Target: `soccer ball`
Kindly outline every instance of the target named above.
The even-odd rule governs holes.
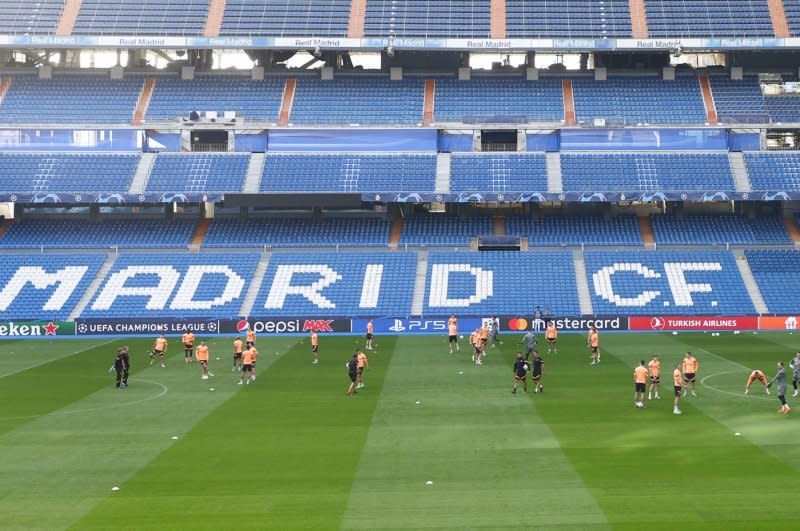
[[[462,335],[459,336],[461,340],[462,339],[465,337]]]

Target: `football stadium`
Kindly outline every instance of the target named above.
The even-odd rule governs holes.
[[[798,525],[792,490],[800,469],[800,344],[795,337],[800,317],[800,0],[0,0],[0,529],[792,529]]]

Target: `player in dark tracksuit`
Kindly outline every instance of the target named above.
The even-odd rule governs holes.
[[[346,365],[348,373],[350,380],[350,384],[347,391],[347,395],[357,394],[356,387],[356,382],[358,374],[358,354],[359,350],[357,349],[350,361]]]
[[[518,352],[515,360],[513,369],[514,373],[514,381],[512,389],[512,394],[516,393],[518,383],[521,381],[523,383],[524,391],[527,392],[527,375],[529,368],[527,361],[523,359],[522,354]]]
[[[128,387],[128,379],[130,366],[129,357],[129,346],[124,346],[121,350],[121,356],[123,364],[122,378],[121,383],[123,387]]]
[[[122,356],[123,349],[120,348],[115,356],[113,369],[115,370],[116,374],[116,388],[120,389],[123,388],[122,381],[122,377],[124,368],[123,355]]]

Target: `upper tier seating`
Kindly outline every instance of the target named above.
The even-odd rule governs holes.
[[[54,33],[64,7],[64,0],[0,0],[0,34],[50,34]]]
[[[133,2],[126,0],[82,0],[80,10],[76,19],[73,34],[78,35],[180,35],[197,36],[202,35],[208,13],[210,0],[140,0]]]
[[[490,0],[369,0],[366,7],[365,32],[366,36],[439,37],[481,37],[486,38],[490,36]]]
[[[567,191],[582,191],[586,192],[607,191],[726,191],[735,190],[727,153],[712,154],[702,153],[662,154],[632,153],[602,154],[561,154],[563,188]]]
[[[9,192],[109,192],[114,193],[127,192],[140,157],[135,154],[108,154],[56,153],[38,154],[0,152],[0,191]]]
[[[451,161],[451,192],[547,192],[547,173],[545,154],[485,153],[479,154],[453,154]]]
[[[774,37],[774,31],[771,20],[767,1],[739,0],[645,0],[649,38],[678,37]]]
[[[298,78],[291,113],[291,123],[295,125],[318,125],[322,124],[339,125],[416,125],[422,122],[424,91],[424,79],[408,77],[401,81],[392,81],[386,78],[368,77],[349,78],[339,77],[332,81],[324,81],[308,77]]]
[[[797,315],[800,311],[800,254],[796,251],[768,250],[754,250],[745,252],[750,268],[770,312]]]
[[[745,154],[745,160],[753,190],[776,191],[800,190],[800,153],[784,152],[752,152]]]
[[[225,247],[268,246],[272,247],[333,246],[388,246],[391,223],[387,220],[376,218],[330,218],[314,219],[268,218],[233,219],[217,218],[211,225],[204,242],[204,247]]]
[[[709,78],[719,121],[723,123],[769,123],[770,118],[757,76],[747,76],[742,80],[733,80],[727,75],[709,76]]]
[[[448,78],[436,79],[436,95],[434,112],[436,122],[473,123],[519,123],[542,122],[562,122],[564,117],[562,83],[560,79],[542,79],[538,81],[527,81],[523,79],[503,77],[475,77],[467,81]]]
[[[577,38],[592,38],[596,39],[618,37],[631,38],[631,18],[628,0],[506,0],[506,24],[508,38],[539,38],[554,37]]]
[[[11,225],[7,233],[0,238],[0,247],[11,248],[39,247],[60,248],[107,248],[112,246],[153,248],[162,247],[184,247],[188,245],[197,224],[195,220],[187,219],[177,219],[169,221],[158,219],[139,219],[75,220],[59,218],[57,219],[26,219]]]
[[[481,216],[476,216],[465,219],[447,215],[431,214],[416,214],[405,219],[400,244],[428,246],[468,246],[472,237],[491,235],[493,231],[493,222],[491,217]]]
[[[182,317],[191,316],[229,318],[237,316],[259,259],[259,253],[226,253],[182,254],[171,253],[167,254],[120,254],[92,301],[82,313],[82,317],[155,317],[159,316]]]
[[[147,120],[170,120],[187,117],[193,111],[216,111],[220,117],[224,111],[235,111],[238,116],[253,121],[277,121],[285,85],[285,78],[268,77],[261,81],[255,81],[247,77],[236,75],[197,75],[194,80],[183,80],[174,76],[166,76],[158,77],[146,114]]]
[[[695,76],[679,76],[673,81],[666,81],[653,77],[616,77],[601,81],[585,78],[578,78],[573,81],[573,93],[576,115],[579,122],[591,122],[596,118],[603,118],[615,122],[623,119],[626,125],[647,124],[704,124],[707,119],[699,83]]]
[[[795,37],[800,36],[800,0],[784,0],[783,2],[785,14],[790,30],[791,35]]]
[[[277,36],[310,36],[343,37],[347,35],[351,1],[346,0],[227,0],[220,35]]]
[[[787,94],[783,95],[767,95],[764,97],[765,105],[772,119],[772,123],[800,123],[800,96]]]
[[[272,255],[262,286],[252,311],[253,315],[286,316],[320,316],[362,317],[387,315],[404,316],[410,312],[417,259],[416,253],[281,253]]]
[[[266,158],[264,171],[260,186],[261,192],[404,192],[421,192],[434,190],[436,163],[436,156],[431,154],[378,155],[362,153],[310,155],[269,153]]]
[[[142,78],[137,76],[129,76],[122,80],[112,80],[107,76],[66,74],[55,76],[51,79],[41,79],[33,75],[17,75],[13,77],[10,87],[0,106],[0,123],[17,125],[100,124],[130,124],[143,83]]]
[[[529,315],[537,305],[550,310],[553,315],[580,315],[572,254],[567,252],[535,252],[525,253],[503,252],[481,253],[432,252],[429,256],[424,313],[429,315],[470,314],[484,317],[494,315]]]
[[[738,315],[753,314],[754,308],[737,267],[732,253],[707,251],[590,251],[585,253],[587,276],[594,312],[598,314],[663,315]]]
[[[762,217],[751,219],[735,214],[716,214],[712,215],[692,215],[679,219],[673,216],[665,215],[651,215],[651,220],[656,243],[663,244],[698,244],[702,245],[731,244],[790,244],[791,240],[781,218],[776,216]]]
[[[5,254],[0,261],[0,319],[5,321],[11,319],[30,319],[38,321],[49,319],[66,319],[98,272],[106,258],[106,254],[36,254]],[[9,283],[10,279],[15,279],[14,285]]]
[[[146,189],[149,192],[240,192],[243,188],[250,158],[249,154],[237,153],[162,153],[156,157]]]
[[[527,237],[530,247],[545,246],[578,245],[582,244],[591,245],[627,245],[642,246],[642,239],[636,216],[623,215],[607,219],[599,216],[546,216],[539,218],[513,216],[506,218],[506,234]]]

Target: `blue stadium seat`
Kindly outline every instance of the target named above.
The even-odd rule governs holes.
[[[708,245],[731,244],[791,244],[791,239],[780,217],[773,216],[750,219],[734,214],[714,214],[712,215],[691,215],[679,219],[670,215],[651,215],[651,221],[656,243],[665,244],[687,244]]]
[[[490,36],[490,0],[370,0],[366,5],[365,32],[366,36],[441,37],[481,37],[486,38]]]
[[[329,37],[343,37],[347,35],[351,3],[350,0],[227,0],[220,35],[275,36]]]
[[[250,158],[249,154],[235,153],[161,153],[156,157],[147,186],[146,191],[153,192],[241,192],[243,187]]]
[[[781,250],[753,250],[745,252],[750,268],[770,312],[797,315],[800,310],[800,267],[800,252]]]
[[[416,214],[405,219],[403,231],[400,240],[400,244],[419,246],[468,246],[472,237],[491,235],[493,231],[493,221],[491,217],[485,216],[476,216],[464,219],[453,216],[434,214]]]
[[[719,121],[723,123],[769,123],[770,118],[760,86],[758,78],[754,76],[747,76],[742,80],[733,80],[728,76],[718,75],[720,76],[709,76],[710,83]]]
[[[50,193],[55,192],[88,192],[127,193],[139,160],[139,154],[34,153],[16,153],[2,152],[0,156],[0,191],[17,193],[24,192]]]
[[[784,152],[751,152],[744,155],[751,183],[754,190],[767,191],[784,191],[800,189],[800,153]]]
[[[217,218],[211,225],[204,241],[204,247],[246,247],[250,246],[289,247],[359,246],[366,247],[384,247],[388,245],[392,222],[378,218],[330,218],[314,219],[268,218],[233,219]]]
[[[506,24],[508,37],[519,38],[588,38],[599,39],[619,37],[624,38],[631,38],[631,18],[628,0],[506,0]]]
[[[510,153],[494,153],[490,152],[477,154],[453,154],[451,161],[451,192],[547,192],[547,172],[545,155],[540,153],[528,153],[524,154]]]
[[[648,33],[650,38],[680,37],[775,37],[767,1],[736,0],[645,0],[645,8],[647,15]]]
[[[636,215],[620,215],[612,218],[606,218],[598,216],[545,216],[538,218],[511,216],[506,219],[506,234],[527,237],[531,247],[541,246],[584,245],[622,245],[641,246],[643,242]]]
[[[0,34],[54,34],[64,6],[64,0],[39,0],[35,1],[3,0],[0,3]]]
[[[141,0],[134,2],[123,0],[83,0],[73,30],[73,35],[143,35],[198,36],[203,34],[209,8],[210,0]]]

